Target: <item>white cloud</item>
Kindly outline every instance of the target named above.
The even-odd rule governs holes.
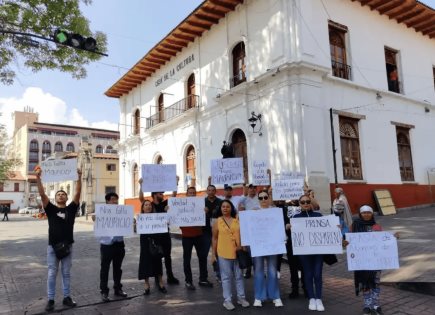
[[[100,128],[101,129],[118,130],[118,124],[106,121],[90,122],[83,117],[77,108],[69,109],[67,105],[62,99],[45,92],[41,88],[33,87],[28,87],[21,97],[0,98],[0,113],[3,113],[0,117],[0,123],[6,125],[8,133],[11,136],[13,132],[13,124],[12,113],[15,111],[23,111],[26,106],[30,106],[33,110],[39,114],[39,122],[48,123],[74,125],[79,126]]]

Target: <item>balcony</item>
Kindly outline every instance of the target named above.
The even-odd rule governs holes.
[[[183,113],[193,108],[197,108],[199,104],[199,95],[191,95],[175,103],[168,107],[162,108],[164,109],[152,115],[146,119],[146,125],[145,129],[149,129],[161,123],[172,119],[179,116]]]
[[[332,68],[332,72],[333,76],[348,80],[351,80],[351,66],[338,62],[334,60],[331,60]]]

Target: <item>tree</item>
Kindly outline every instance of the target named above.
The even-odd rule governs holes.
[[[92,0],[29,0],[25,1],[9,0],[0,0],[0,82],[6,85],[13,84],[16,74],[14,68],[23,63],[25,67],[37,72],[43,69],[57,69],[71,74],[73,78],[80,79],[86,77],[85,65],[97,60],[103,56],[86,51],[74,49],[43,40],[38,40],[39,44],[37,48],[23,41],[17,40],[17,36],[2,33],[2,30],[20,32],[39,35],[51,39],[56,29],[62,29],[88,37],[91,36],[95,38],[100,52],[106,52],[106,34],[99,32],[91,33],[88,20],[83,16],[80,10],[80,1],[89,6]]]
[[[4,125],[0,124],[0,183],[2,183],[6,180],[11,177],[11,171],[17,166],[21,165],[21,160],[17,158],[9,156],[7,151],[8,145],[7,143],[8,139],[7,133],[5,129]]]

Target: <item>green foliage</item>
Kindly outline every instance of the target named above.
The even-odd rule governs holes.
[[[12,170],[16,167],[20,165],[21,165],[21,161],[19,159],[9,156],[8,155],[7,149],[8,145],[7,143],[8,139],[7,133],[4,126],[0,124],[0,183],[3,183],[5,180],[9,178]]]
[[[99,32],[91,33],[89,26],[89,21],[82,15],[79,5],[81,1],[87,5],[92,2],[88,0],[28,0],[24,1],[10,0],[0,0],[0,29],[34,34],[50,38],[58,27],[70,32],[80,34],[86,37],[92,36],[96,39],[99,52],[106,52],[106,34]],[[103,56],[89,52],[66,47],[47,41],[39,40],[39,47],[33,47],[14,40],[14,36],[10,34],[4,34],[0,33],[0,82],[6,85],[13,84],[16,74],[14,68],[21,64],[35,72],[45,69],[55,69],[65,72],[71,73],[72,77],[78,79],[86,77],[86,65],[93,61],[98,60]]]

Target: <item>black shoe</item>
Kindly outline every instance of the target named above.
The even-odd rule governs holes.
[[[363,314],[372,314],[372,312],[370,308],[368,307],[364,307],[363,310]]]
[[[249,270],[250,271],[246,271],[244,274],[244,278],[247,279],[251,278],[251,271]]]
[[[110,297],[109,299],[108,293],[102,293],[101,296],[102,301],[105,302],[110,302]]]
[[[150,288],[146,288],[148,289],[145,289],[143,295],[150,295]]]
[[[54,306],[55,302],[54,300],[48,300],[46,307],[45,306],[45,311],[50,312],[54,310]]]
[[[299,297],[299,294],[298,289],[293,289],[291,293],[290,293],[288,297],[290,298],[288,299],[294,299]]]
[[[126,293],[121,289],[117,290],[115,290],[114,295],[120,297],[124,297],[124,298],[128,296],[128,294]]]
[[[178,279],[173,276],[172,277],[168,277],[167,282],[170,285],[178,285],[180,283]]]
[[[309,297],[308,294],[307,290],[305,288],[303,289],[304,293],[304,297],[307,298]]]
[[[381,308],[382,307],[378,307],[372,311],[374,311],[375,312],[371,314],[378,315],[382,315],[384,314]]]
[[[164,286],[160,287],[159,285],[158,290],[162,293],[167,293],[167,290]]]
[[[188,290],[195,290],[196,288],[193,284],[192,282],[187,282],[186,281],[185,286]]]
[[[213,287],[213,283],[212,283],[207,280],[203,280],[205,281],[200,281],[198,282],[199,286],[205,287],[209,287],[209,288]]]
[[[68,296],[69,297],[65,297],[63,300],[63,305],[70,307],[74,307],[78,304],[76,302],[72,300],[72,298]]]

